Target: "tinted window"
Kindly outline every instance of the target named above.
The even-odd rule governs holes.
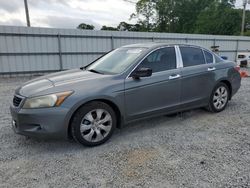
[[[213,55],[210,53],[206,51],[204,51],[204,55],[205,55],[206,62],[210,64],[211,63],[213,63]]]
[[[182,53],[183,66],[186,67],[193,66],[197,65],[206,64],[204,56],[202,50],[198,48],[188,47],[180,47],[181,55]]]
[[[176,59],[175,48],[173,47],[166,47],[168,48],[163,48],[155,51],[152,53],[145,59],[143,61],[138,67],[140,68],[142,67],[147,68],[151,68],[153,72],[157,72],[174,69],[176,68]]]

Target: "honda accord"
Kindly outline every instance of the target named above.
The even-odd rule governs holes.
[[[158,43],[147,43],[145,44],[135,44],[121,47],[110,52],[104,55],[88,65],[80,68],[56,73],[43,76],[25,83],[16,89],[10,109],[13,120],[12,125],[15,132],[22,135],[46,138],[48,137],[73,138],[80,143],[87,146],[95,146],[103,143],[110,138],[115,128],[119,128],[126,124],[136,120],[174,113],[190,109],[204,107],[210,111],[216,113],[223,111],[226,107],[228,102],[238,90],[240,88],[241,80],[236,63],[223,60],[216,54],[208,50],[198,46],[182,44],[181,45]]]

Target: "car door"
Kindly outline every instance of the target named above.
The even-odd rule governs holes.
[[[137,67],[134,71],[140,68],[152,68],[152,76],[143,78],[135,79],[130,76],[125,80],[125,100],[126,116],[128,121],[146,116],[150,116],[167,110],[172,111],[177,109],[180,102],[180,71],[177,66],[176,55],[175,47],[167,47],[158,49],[149,54]]]
[[[215,83],[215,75],[214,71],[215,69],[214,62],[214,58],[212,54],[198,47],[182,46],[178,46],[181,54],[183,65],[181,72],[182,77],[181,80],[181,107],[184,108],[203,106],[208,104],[209,98]]]

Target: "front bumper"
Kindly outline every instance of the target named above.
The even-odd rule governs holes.
[[[50,108],[34,109],[22,109],[11,106],[10,109],[11,115],[13,120],[12,123],[13,130],[18,134],[19,134],[32,137],[45,138],[67,138],[68,134],[68,130],[67,132],[69,122],[66,118],[69,110],[67,108],[59,107]]]

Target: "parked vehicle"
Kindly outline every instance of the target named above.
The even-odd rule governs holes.
[[[246,67],[246,68],[250,67],[250,52],[239,52],[237,55],[237,65],[241,67]]]
[[[94,146],[101,144],[108,140],[116,127],[120,128],[125,124],[140,119],[172,113],[194,108],[205,107],[212,112],[220,112],[226,108],[228,102],[240,87],[241,80],[236,63],[225,61],[212,52],[201,47],[190,45],[172,45],[161,43],[147,43],[130,45],[119,48],[108,53],[87,66],[77,69],[60,72],[41,77],[28,82],[19,87],[15,92],[13,103],[10,108],[13,121],[13,127],[16,133],[29,136],[45,137],[49,136],[56,137],[72,137],[83,145]]]

